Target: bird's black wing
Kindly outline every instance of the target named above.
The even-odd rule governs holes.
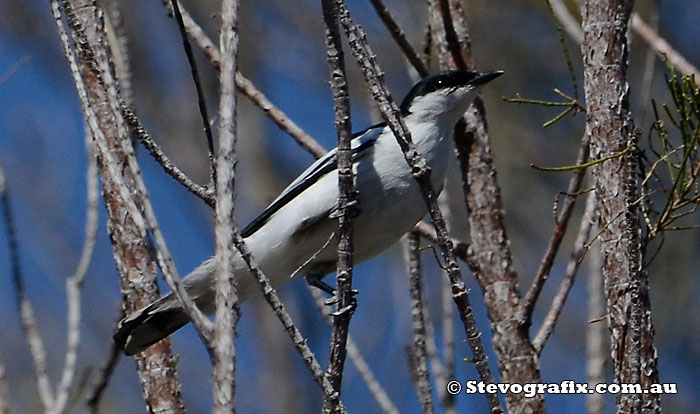
[[[248,237],[253,234],[258,230],[278,211],[290,201],[312,185],[325,175],[337,169],[337,149],[333,149],[317,160],[289,185],[266,209],[244,228],[241,234],[243,238]],[[367,149],[373,146],[375,142],[380,135],[386,124],[380,123],[354,134],[351,144],[352,156],[353,162],[357,161],[367,153]]]

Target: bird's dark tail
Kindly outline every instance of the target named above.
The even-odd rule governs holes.
[[[183,309],[178,305],[172,295],[168,295],[123,319],[119,324],[113,338],[117,344],[122,348],[126,355],[131,355],[143,351],[151,345],[168,336],[189,322],[189,318]]]

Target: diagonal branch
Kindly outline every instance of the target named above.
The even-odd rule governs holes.
[[[585,174],[586,169],[576,169],[570,179],[561,210],[559,214],[556,218],[556,225],[538,269],[528,290],[518,306],[518,316],[524,326],[529,326],[531,322],[532,313],[542,289],[551,271],[556,256],[567,229],[568,223],[573,212],[573,208]],[[587,161],[589,152],[589,146],[588,135],[584,134],[576,161],[574,165],[581,165]]]
[[[234,240],[234,244],[251,273],[256,280],[262,292],[265,299],[274,313],[278,318],[282,324],[285,330],[290,337],[294,346],[325,396],[329,397],[333,395],[335,391],[314,354],[308,345],[306,340],[293,322],[283,303],[267,277],[262,271],[253,258],[252,253],[247,246],[238,229],[234,227],[233,230]],[[339,413],[345,413],[345,408],[339,401]]]
[[[668,59],[669,63],[681,72],[687,75],[695,75],[696,79],[700,79],[700,70],[689,62],[689,61],[662,37],[659,35],[658,31],[648,24],[636,13],[632,13],[630,25],[635,34],[639,36],[646,45],[657,53],[657,55],[663,59]],[[574,41],[580,45],[583,41],[583,30],[580,24],[576,18],[564,4],[562,0],[549,0],[556,16],[562,24],[567,33],[571,36]]]
[[[533,341],[533,346],[540,355],[546,342],[551,335],[570,291],[573,285],[578,269],[589,247],[587,242],[589,237],[595,212],[595,192],[590,192],[587,199],[584,213],[581,219],[581,223],[574,244],[574,249],[571,254],[566,270],[558,291],[554,298],[549,310],[538,332]]]
[[[210,162],[211,180],[212,184],[216,183],[216,166],[214,156],[214,150],[213,137],[205,99],[198,70],[196,63],[183,21],[182,15],[179,8],[179,2],[176,0],[171,0],[172,9],[177,23],[180,35],[182,39],[183,47],[190,66],[192,76],[195,87],[198,100],[198,106],[203,125],[208,149]]]
[[[291,136],[305,149],[318,159],[328,151],[320,145],[308,134],[297,125],[282,111],[277,107],[249,80],[238,71],[235,73],[235,81],[238,89],[266,114],[279,128],[287,133]],[[221,56],[219,49],[217,47],[200,26],[195,22],[187,11],[180,4],[180,9],[184,26],[186,30],[209,59],[211,63],[217,70],[220,68]],[[162,0],[168,10],[172,12],[172,7],[169,0]]]
[[[398,24],[396,20],[391,13],[382,0],[370,0],[380,18],[391,34],[394,40],[398,45],[403,53],[419,75],[422,78],[427,77],[430,73],[427,66],[407,39],[404,32]]]
[[[696,79],[700,79],[700,70],[689,62],[662,37],[649,25],[640,18],[638,14],[633,13],[631,19],[631,28],[643,41],[663,59],[668,59],[669,63],[685,75],[694,75]]]

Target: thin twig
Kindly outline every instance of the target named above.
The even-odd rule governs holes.
[[[323,21],[325,28],[325,37],[330,74],[330,79],[335,111],[335,123],[338,140],[337,153],[338,187],[338,233],[336,286],[335,295],[336,309],[331,334],[329,363],[326,374],[334,389],[334,394],[324,396],[323,413],[336,413],[342,386],[344,367],[347,351],[347,340],[350,321],[356,305],[352,290],[353,268],[353,230],[352,219],[356,212],[355,190],[351,144],[352,130],[350,111],[350,104],[344,58],[338,23],[337,11],[332,0],[321,0]]]
[[[533,341],[533,347],[540,355],[546,342],[552,333],[563,308],[565,302],[572,287],[579,267],[588,249],[588,241],[595,212],[595,192],[590,192],[587,199],[585,209],[571,255],[563,278],[558,291],[554,298],[549,310],[538,332]]]
[[[370,0],[377,13],[406,57],[421,78],[427,77],[430,73],[428,68],[406,37],[404,32],[398,24],[396,20],[391,13],[382,0]]]
[[[583,42],[583,31],[580,23],[569,11],[567,7],[562,0],[549,0],[553,12],[560,24],[570,37],[579,45]]]
[[[381,408],[383,413],[388,414],[398,414],[398,410],[384,389],[379,383],[373,373],[371,368],[367,362],[356,344],[350,335],[348,335],[347,342],[347,353],[358,372],[367,385],[375,400]],[[322,317],[329,327],[332,327],[333,321],[330,315],[325,311],[327,307],[323,293],[318,289],[307,284],[308,288]]]
[[[52,412],[57,414],[65,412],[69,402],[70,392],[73,387],[76,370],[76,365],[80,340],[81,296],[83,282],[92,258],[97,239],[98,219],[98,201],[99,193],[98,189],[97,166],[92,149],[92,138],[86,129],[85,140],[88,155],[87,160],[87,171],[86,176],[87,198],[85,233],[83,248],[75,273],[66,279],[66,289],[68,312],[67,335],[67,344],[63,370],[56,392],[56,397]]]
[[[108,385],[115,368],[122,354],[121,350],[117,344],[111,340],[108,353],[103,364],[100,368],[96,381],[87,395],[86,400],[87,407],[90,413],[94,414],[98,414],[99,410],[99,404],[104,393]],[[124,314],[120,314],[119,320],[121,320]]]
[[[124,103],[121,106],[122,115],[136,137],[144,146],[163,169],[169,175],[182,185],[193,194],[201,199],[210,206],[213,207],[215,202],[213,188],[199,185],[192,180],[173,163],[164,153],[158,144],[153,140],[148,132],[147,132],[134,112]]]
[[[249,80],[242,75],[240,71],[237,71],[235,77],[236,84],[240,91],[265,113],[280,129],[287,133],[299,143],[299,145],[308,151],[317,158],[322,156],[328,151],[303,130],[282,111],[277,107]],[[220,66],[221,56],[218,48],[207,35],[201,27],[195,22],[187,11],[180,4],[180,8],[185,28],[189,34],[195,41],[209,59],[212,65],[219,71]],[[162,0],[170,12],[172,9],[170,0]]]
[[[210,162],[211,180],[212,184],[216,183],[216,171],[217,167],[215,163],[214,154],[214,150],[213,135],[211,130],[211,126],[203,90],[201,83],[199,74],[196,63],[184,24],[178,0],[171,0],[172,8],[182,40],[184,50],[186,54],[190,67],[193,80],[195,87],[198,100],[198,105],[208,148]]]
[[[215,256],[217,261],[216,276],[214,339],[212,344],[214,413],[223,414],[235,412],[235,372],[237,327],[240,313],[235,267],[236,253],[231,230],[234,226],[234,198],[236,155],[235,147],[237,139],[237,101],[234,77],[237,65],[239,37],[238,30],[238,16],[239,2],[235,0],[223,0],[221,7],[222,21],[220,39],[220,48],[222,55],[220,72],[219,139],[219,146],[216,158],[218,173],[214,175],[216,192],[216,221],[215,228],[216,250]],[[178,23],[182,22],[175,0],[173,4],[178,15]]]
[[[578,85],[575,71],[572,60],[570,55],[568,46],[564,37],[564,30],[562,27],[563,22],[558,19],[553,9],[553,5],[550,0],[546,0],[546,4],[549,12],[554,22],[555,28],[556,28],[560,43],[567,65],[572,85],[572,89],[576,100],[578,97]],[[566,23],[570,25],[570,22]]]
[[[700,79],[700,70],[689,62],[687,59],[669,44],[664,38],[659,35],[657,31],[644,21],[637,13],[632,13],[630,25],[635,34],[639,36],[643,41],[663,59],[667,59],[673,66],[686,75],[695,75],[696,79]],[[561,21],[564,28],[571,37],[575,41],[580,45],[583,41],[583,30],[580,24],[561,0],[550,0],[556,17]]]
[[[421,266],[419,246],[421,237],[416,232],[412,232],[407,235],[406,245],[408,258],[408,270],[410,281],[411,310],[413,330],[413,344],[408,347],[408,353],[414,386],[421,404],[423,413],[427,414],[435,412],[431,389],[427,359],[426,342],[426,321],[423,311],[425,307],[423,300],[421,281]]]
[[[556,225],[537,271],[526,294],[520,302],[518,312],[521,323],[529,326],[533,310],[538,298],[551,270],[553,263],[567,229],[568,223],[573,211],[576,199],[575,194],[579,192],[585,173],[585,169],[577,169],[571,176],[562,207],[556,221]],[[580,165],[587,161],[589,153],[589,148],[588,135],[584,133],[575,164]]]
[[[676,50],[650,26],[640,18],[638,14],[633,13],[631,19],[631,28],[639,37],[663,59],[668,59],[669,63],[686,75],[694,75],[696,79],[700,79],[700,70],[685,59],[685,57]]]
[[[451,241],[454,254],[468,265],[471,271],[475,274],[479,272],[477,263],[474,251],[468,243],[452,238]],[[422,236],[434,243],[438,243],[435,227],[424,221],[420,221],[416,225],[414,230],[418,232]]]
[[[586,380],[591,388],[600,383],[605,383],[607,371],[606,364],[609,360],[609,340],[607,335],[608,329],[608,323],[590,323],[595,319],[607,319],[602,268],[602,256],[600,250],[597,246],[590,251],[587,279],[588,307],[588,317],[589,321],[586,325]],[[605,395],[597,393],[587,394],[586,403],[587,414],[603,414],[605,410]]]
[[[12,77],[23,65],[29,61],[31,56],[28,54],[26,54],[11,67],[3,73],[0,77],[0,87]]]
[[[445,262],[454,300],[458,308],[477,369],[482,380],[487,383],[494,381],[485,355],[480,333],[477,328],[473,312],[468,297],[468,292],[463,281],[443,217],[437,204],[437,198],[430,176],[430,170],[426,161],[415,148],[412,142],[410,133],[400,115],[399,108],[393,100],[384,82],[383,73],[374,59],[375,55],[367,42],[364,30],[358,25],[353,24],[346,6],[343,0],[336,0],[340,22],[346,33],[352,51],[359,65],[372,96],[375,100],[385,120],[392,131],[418,184],[436,229],[437,239]],[[493,413],[504,411],[496,394],[489,394],[487,399]]]
[[[426,322],[426,350],[430,359],[433,376],[435,380],[435,387],[437,394],[437,399],[442,406],[445,414],[456,414],[455,396],[447,391],[447,383],[454,378],[455,362],[455,337],[454,326],[455,308],[452,302],[449,278],[441,277],[440,301],[441,315],[440,322],[441,326],[444,364],[439,361],[433,324],[427,307],[424,303],[423,310],[424,318]],[[453,222],[452,210],[450,204],[453,195],[447,186],[443,190],[439,199],[439,205],[444,214],[448,224]],[[453,245],[459,245],[453,239]],[[465,255],[468,249],[464,249]],[[447,230],[451,230],[450,225]]]
[[[34,367],[39,395],[45,411],[51,410],[55,401],[48,373],[45,345],[40,335],[32,306],[26,293],[19,257],[19,246],[12,212],[9,192],[3,170],[0,165],[0,204],[2,208],[9,246],[9,250],[14,288],[25,337],[29,345]]]

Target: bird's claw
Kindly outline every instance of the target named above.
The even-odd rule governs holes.
[[[329,315],[333,317],[350,316],[356,311],[357,307],[357,299],[353,296],[350,301],[350,303],[346,306],[342,308],[330,313]]]

